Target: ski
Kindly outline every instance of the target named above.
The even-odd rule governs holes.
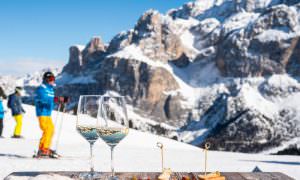
[[[61,155],[59,155],[54,151],[51,150],[51,154],[47,155],[38,155],[40,154],[35,152],[37,151],[34,151],[34,153],[32,157],[34,158],[41,159],[57,159],[61,158]]]
[[[31,157],[25,157],[30,159],[45,160],[71,160],[78,159],[78,157],[66,156],[61,156],[54,158],[55,157],[43,156],[38,156],[37,154],[33,154],[33,156]]]

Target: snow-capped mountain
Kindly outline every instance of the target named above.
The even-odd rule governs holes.
[[[3,90],[6,95],[8,95],[8,94],[13,92],[16,86],[17,86],[16,83],[15,84],[17,78],[13,76],[0,76],[0,86]]]
[[[45,68],[41,70],[30,74],[29,73],[22,77],[18,77],[17,80],[16,84],[20,85],[18,86],[27,87],[29,86],[34,87],[39,86],[42,82],[42,78],[44,73],[49,71],[53,72],[54,75],[58,75],[61,71],[61,69],[57,68]]]
[[[39,86],[42,82],[42,77],[43,75],[46,71],[50,71],[57,75],[61,72],[61,69],[57,68],[45,68],[41,70],[30,74],[29,73],[24,76],[0,76],[0,87],[2,87],[6,95],[8,95],[14,92],[16,86],[20,86],[24,88],[25,96],[24,94],[23,100],[25,103],[32,104],[33,102],[33,94],[37,86]]]
[[[136,115],[131,117],[131,127],[146,130],[195,145],[199,145],[208,140],[213,142],[213,148],[224,150],[248,152],[259,152],[281,147],[286,148],[290,145],[299,145],[300,127],[299,117],[300,113],[297,100],[300,96],[300,85],[298,81],[300,60],[300,3],[296,0],[199,0],[185,4],[177,9],[172,9],[165,15],[151,9],[141,16],[133,29],[117,34],[108,45],[104,44],[99,37],[93,37],[86,46],[77,45],[70,47],[70,58],[58,78],[58,94],[72,96],[75,103],[81,94],[102,94],[108,91],[114,91],[126,97],[131,109]]]

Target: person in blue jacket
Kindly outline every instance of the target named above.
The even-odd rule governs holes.
[[[21,87],[16,87],[15,89],[15,93],[9,95],[8,100],[8,108],[10,108],[13,116],[16,122],[15,130],[14,131],[14,135],[11,137],[14,138],[22,138],[21,134],[22,128],[23,115],[25,112],[25,111],[22,105],[22,99],[21,99],[23,88]]]
[[[5,112],[4,110],[2,98],[5,99],[6,99],[6,96],[1,86],[0,89],[0,138],[4,137],[2,135],[4,125],[3,121],[4,117],[4,112]]]
[[[54,151],[50,149],[51,144],[54,133],[54,125],[52,121],[51,114],[54,107],[54,91],[55,77],[53,73],[51,72],[46,72],[43,76],[43,80],[42,84],[38,87],[35,93],[35,100],[36,114],[38,118],[40,127],[43,132],[43,134],[40,140],[38,153],[37,156],[40,157],[50,157],[54,158],[58,156]]]
[[[4,112],[3,103],[1,98],[0,101],[0,137],[4,137],[2,135],[3,130],[3,126]]]

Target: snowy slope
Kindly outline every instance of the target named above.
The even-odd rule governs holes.
[[[88,161],[89,148],[88,144],[75,130],[75,125],[76,117],[71,115],[66,115],[63,127],[62,136],[58,151],[65,157],[60,160],[36,160],[31,158],[33,151],[38,147],[38,140],[41,135],[33,107],[25,105],[25,109],[27,113],[24,118],[23,134],[26,139],[17,140],[9,138],[13,131],[14,121],[11,116],[7,113],[5,119],[4,139],[0,139],[0,179],[2,179],[12,172],[21,171],[87,171],[89,166]],[[159,141],[165,145],[166,151],[166,167],[170,167],[174,171],[203,171],[204,155],[201,149],[182,143],[147,133],[140,132],[135,130],[130,130],[129,136],[123,140],[117,148],[115,154],[116,171],[143,171],[147,172],[160,171],[160,154],[156,144]],[[299,167],[300,157],[296,156],[276,156],[257,154],[252,154],[232,153],[212,151],[209,155],[208,170],[249,172],[253,170],[256,165],[264,171],[279,171],[290,175],[297,179],[300,179],[300,169]],[[95,167],[97,171],[109,171],[110,165],[110,155],[108,146],[100,140],[95,144]],[[52,117],[56,117],[55,113]]]

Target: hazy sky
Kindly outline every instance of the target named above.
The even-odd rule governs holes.
[[[127,30],[133,27],[140,16],[147,10],[151,8],[156,9],[163,13],[172,8],[177,8],[190,0],[0,0],[0,75],[9,74],[20,75],[38,70],[46,66],[62,66],[68,61],[68,48],[74,44],[85,44],[94,36],[101,36],[105,42],[109,42],[112,37],[122,30]]]

